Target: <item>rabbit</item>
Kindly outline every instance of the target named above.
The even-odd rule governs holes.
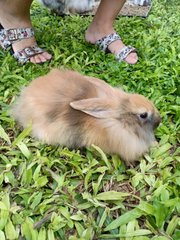
[[[82,1],[76,0],[38,0],[40,3],[54,11],[58,13],[59,14],[63,14],[78,13],[82,13],[84,12],[91,11],[95,5],[95,0],[80,0]]]
[[[161,120],[160,114],[153,104],[146,98],[142,95],[127,93],[120,89],[111,86],[104,81],[97,78],[82,75],[77,72],[69,70],[63,70],[53,69],[46,75],[33,80],[28,86],[23,89],[21,94],[12,108],[12,115],[25,129],[30,121],[32,124],[32,135],[38,139],[48,144],[65,146],[71,148],[87,147],[93,144],[100,147],[104,152],[112,154],[118,154],[126,163],[131,164],[140,158],[149,148],[155,140],[154,132]]]

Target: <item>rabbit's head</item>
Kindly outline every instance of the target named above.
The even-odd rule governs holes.
[[[101,132],[102,138],[98,136],[99,142],[96,143],[108,152],[119,154],[126,162],[131,162],[136,160],[144,153],[148,150],[151,145],[155,142],[154,131],[157,127],[161,121],[160,114],[152,103],[148,99],[141,95],[135,94],[130,94],[126,93],[121,90],[114,88],[114,94],[109,98],[97,98],[85,99],[73,102],[70,103],[70,106],[75,109],[83,112],[95,118],[95,121],[97,125],[97,135],[98,133],[99,129],[103,129],[105,133]],[[107,140],[101,139],[103,138]]]

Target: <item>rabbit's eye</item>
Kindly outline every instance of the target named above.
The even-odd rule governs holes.
[[[148,113],[146,112],[140,114],[140,118],[145,119],[148,117]]]

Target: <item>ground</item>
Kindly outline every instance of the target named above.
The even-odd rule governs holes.
[[[176,240],[180,239],[180,201],[179,197],[180,189],[180,163],[178,142],[180,112],[179,105],[179,79],[180,67],[179,62],[180,44],[179,39],[180,7],[177,0],[168,1],[162,0],[154,0],[152,10],[147,18],[133,17],[119,17],[116,22],[116,29],[123,38],[125,43],[132,45],[138,49],[139,62],[133,66],[126,63],[116,63],[112,55],[106,55],[95,47],[85,42],[84,37],[84,32],[91,20],[91,17],[72,16],[60,17],[50,14],[46,9],[42,9],[35,4],[32,10],[32,17],[39,45],[52,53],[54,57],[50,64],[38,65],[29,64],[21,66],[6,52],[0,49],[0,176],[0,239],[53,240],[78,240],[102,239],[139,240]],[[30,128],[26,128],[23,132],[9,115],[9,109],[22,87],[28,84],[34,78],[46,73],[52,68],[61,66],[74,69],[84,74],[99,77],[114,86],[122,86],[126,91],[139,93],[151,99],[160,111],[162,118],[162,122],[156,132],[156,137],[159,143],[146,154],[135,167],[126,167],[118,156],[107,156],[97,147],[81,150],[76,149],[72,151],[66,148],[56,147],[43,144],[30,137]]]

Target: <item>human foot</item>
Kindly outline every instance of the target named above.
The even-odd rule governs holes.
[[[41,49],[37,46],[36,40],[34,36],[34,32],[31,27],[32,27],[30,22],[29,22],[22,24],[22,21],[19,25],[18,23],[14,24],[13,29],[11,24],[6,24],[6,21],[4,21],[4,25],[2,22],[2,26],[0,23],[0,44],[3,48],[4,47],[3,45],[4,39],[10,43],[9,46],[11,46],[13,51],[12,52],[12,53],[16,59],[17,58],[20,63],[24,63],[28,61],[33,62],[31,63],[38,64],[43,63],[50,60],[52,57],[49,53]],[[25,31],[22,35],[22,29],[26,30]],[[22,36],[24,33],[24,37]],[[23,27],[26,26],[26,28]]]
[[[103,41],[105,37],[114,35],[115,36],[115,40],[110,43],[107,47],[108,51],[114,54],[118,58],[117,54],[118,56],[120,53],[120,59],[122,55],[124,57],[123,61],[125,61],[130,64],[134,64],[137,63],[138,59],[138,57],[134,48],[132,48],[126,47],[119,37],[117,37],[117,35],[114,30],[115,29],[111,29],[105,30],[101,32],[94,31],[94,28],[90,26],[87,30],[85,34],[85,38],[87,42],[94,44],[100,45],[101,44],[100,41],[102,42]],[[103,43],[108,41],[108,38],[103,42]],[[115,34],[112,34],[113,33]]]

